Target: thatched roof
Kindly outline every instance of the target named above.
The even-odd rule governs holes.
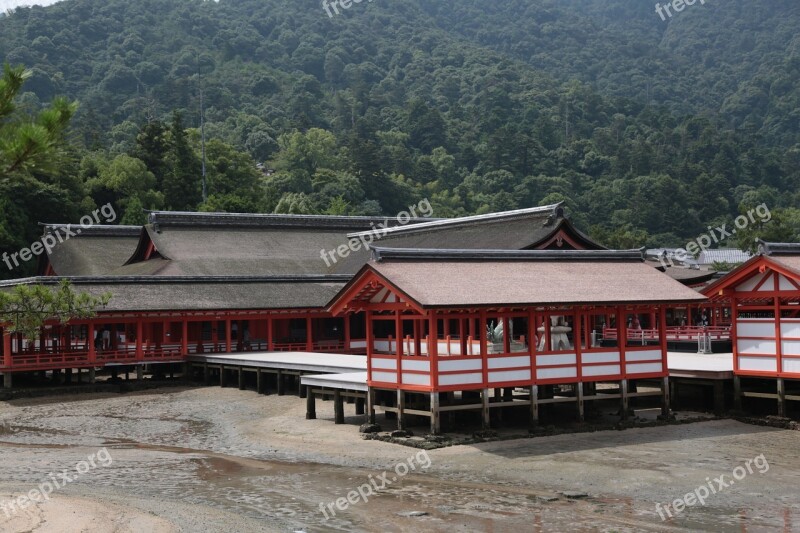
[[[68,276],[106,274],[123,265],[131,257],[139,241],[143,228],[139,226],[113,226],[99,225],[83,228],[78,225],[56,224],[44,224],[44,235],[61,235],[63,242],[58,242],[49,254],[42,256],[37,270],[40,275],[45,274],[48,264],[57,275]],[[70,231],[77,234],[66,238],[68,225]]]

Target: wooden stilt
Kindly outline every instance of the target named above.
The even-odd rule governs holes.
[[[298,396],[301,398],[305,398],[307,393],[307,389],[306,387],[302,385],[302,379],[301,381],[302,374],[297,375]]]
[[[137,380],[141,382],[144,378],[144,366],[140,364],[136,366],[136,370]]]
[[[257,393],[259,394],[263,394],[263,375],[262,371],[259,367],[256,371],[256,385]]]
[[[276,382],[277,394],[281,397],[284,393],[284,377],[283,372],[279,369],[277,372]]]
[[[344,424],[344,408],[343,399],[340,391],[338,389],[334,391],[334,404],[335,420],[335,424]]]
[[[627,420],[628,416],[629,405],[628,388],[628,383],[626,379],[620,380],[621,404],[621,420]]]
[[[535,427],[539,422],[539,389],[538,385],[533,385],[529,387],[530,390],[531,408],[530,412],[531,416],[531,425]]]
[[[12,374],[10,373],[5,373],[3,379],[4,384],[4,388],[9,389],[13,388],[13,381]]]
[[[723,414],[725,410],[724,393],[724,382],[721,380],[715,380],[713,385],[714,389],[714,413],[719,416]]]
[[[88,379],[89,377],[89,382],[93,384],[96,382],[96,373],[94,368],[90,368],[89,370],[89,374]]]
[[[367,414],[368,422],[374,424],[376,419],[375,412],[375,391],[370,387],[367,392]]]
[[[431,392],[431,433],[435,435],[441,433],[440,408],[440,398],[438,392]]]
[[[220,375],[220,387],[225,387],[226,385],[226,378],[225,367],[221,365],[219,369]]]
[[[361,398],[356,398],[355,403],[355,414],[358,415],[364,415],[365,413],[365,399]]]
[[[397,410],[398,408],[397,417],[397,423],[398,429],[402,430],[405,429],[405,393],[401,390],[397,390]]]
[[[211,376],[210,369],[208,363],[204,363],[203,366],[203,376],[204,382],[206,386],[211,385]]]
[[[585,419],[584,410],[584,387],[583,383],[576,383],[576,397],[578,416],[578,421],[582,423]]]
[[[316,406],[315,395],[312,390],[308,390],[306,397],[307,402],[306,403],[307,408],[306,419],[311,420],[316,419]]]
[[[742,410],[742,396],[741,379],[738,375],[734,375],[733,379],[734,389],[734,406],[735,410],[740,411]]]
[[[238,386],[239,390],[244,390],[245,388],[245,379],[244,368],[239,366],[238,371]]]
[[[482,424],[484,429],[488,429],[491,425],[490,421],[490,417],[489,400],[490,389],[484,388],[482,391]]]
[[[666,419],[670,418],[671,413],[670,382],[670,378],[666,376],[662,378],[662,416]]]
[[[778,412],[778,416],[782,417],[786,417],[786,409],[785,386],[785,382],[783,378],[777,378],[777,392]]]

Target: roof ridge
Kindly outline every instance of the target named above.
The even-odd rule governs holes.
[[[618,250],[504,250],[442,249],[386,248],[372,246],[372,260],[378,262],[387,260],[412,261],[545,261],[616,261],[645,262],[644,249]]]
[[[772,242],[767,242],[761,239],[755,239],[758,246],[758,255],[764,255],[768,256],[777,255],[800,255],[800,243]]]
[[[496,222],[529,216],[535,214],[550,213],[551,218],[563,217],[563,211],[559,209],[563,202],[550,205],[477,215],[473,215],[462,217],[447,218],[424,222],[419,222],[410,226],[402,225],[390,228],[384,228],[374,229],[348,234],[347,238],[357,238],[363,236],[379,234],[383,237],[388,235],[401,233],[405,234],[425,231],[442,227],[449,227],[482,222]]]
[[[382,216],[343,216],[335,215],[248,213],[213,213],[178,211],[150,211],[148,217],[149,223],[156,227],[169,226],[246,227],[297,227],[347,229],[362,229],[382,223],[386,224],[399,223],[397,218]],[[438,219],[422,218],[412,219],[412,223],[433,221]]]
[[[349,274],[313,274],[309,275],[242,276],[129,276],[119,275],[97,276],[39,276],[6,280],[0,280],[0,287],[12,287],[18,285],[29,285],[33,284],[54,285],[66,280],[75,285],[79,285],[99,283],[114,284],[143,284],[150,283],[154,284],[175,283],[222,283],[226,282],[259,283],[336,282],[348,282],[353,276]]]

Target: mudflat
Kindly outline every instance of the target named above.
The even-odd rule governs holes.
[[[361,417],[348,417],[346,425],[334,425],[331,404],[318,405],[318,420],[305,420],[305,401],[293,396],[263,396],[233,389],[210,388],[151,391],[121,395],[99,394],[0,402],[0,531],[70,532],[319,531],[672,531],[679,529],[715,531],[800,531],[800,433],[721,420],[648,428],[561,435],[456,446],[427,451],[362,438],[357,429]],[[703,486],[710,495],[682,509],[672,503],[679,498],[689,503]]]

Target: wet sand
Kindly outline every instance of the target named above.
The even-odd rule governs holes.
[[[27,493],[49,479],[49,474],[70,470],[105,446],[114,462],[107,466],[98,465],[51,494],[49,501],[38,502],[7,516],[0,507],[0,531],[72,532],[317,531],[669,531],[684,529],[712,531],[800,531],[800,432],[753,426],[726,420],[660,427],[564,435],[456,446],[429,451],[430,468],[423,469],[419,450],[380,441],[363,441],[356,426],[361,417],[350,416],[346,425],[333,425],[331,403],[319,404],[317,420],[305,421],[305,401],[293,396],[260,396],[250,391],[212,388],[154,391],[122,395],[85,395],[0,403],[0,504]],[[731,481],[733,469],[762,453],[770,464],[767,473],[756,471],[708,498],[705,506],[692,507],[663,522],[654,504],[670,502],[722,475]],[[343,511],[327,506],[328,519],[320,509],[385,472],[394,481],[366,502],[358,501]],[[395,466],[412,458],[417,470],[398,476]],[[587,498],[570,499],[561,492],[587,493]]]

